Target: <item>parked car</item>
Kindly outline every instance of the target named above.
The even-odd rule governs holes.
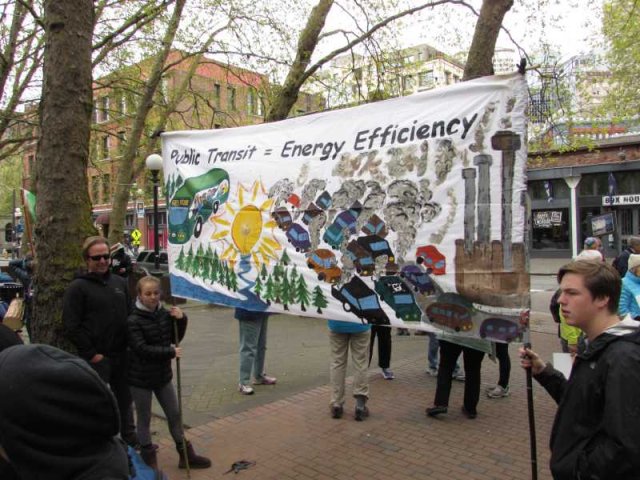
[[[145,270],[147,273],[155,270],[155,258],[156,258],[154,250],[143,250],[139,252],[135,262],[135,267]],[[166,250],[159,250],[159,267],[161,271],[168,271],[168,255]]]
[[[371,324],[390,324],[389,320],[386,314],[380,306],[378,298],[375,292],[368,287],[360,277],[354,276],[351,280],[340,287],[332,286],[331,291],[333,297],[342,302],[344,310],[348,312],[352,312],[360,318],[364,322],[366,321]]]
[[[405,265],[400,272],[400,277],[404,278],[413,288],[416,292],[429,294],[433,294],[435,291],[435,287],[429,275],[416,265]]]
[[[393,275],[379,277],[381,278],[375,281],[375,291],[380,295],[380,299],[388,304],[395,312],[398,318],[404,321],[419,322],[421,318],[421,312],[410,289],[404,284],[399,276]]]
[[[334,283],[339,280],[342,272],[340,268],[338,267],[336,258],[333,252],[328,249],[318,249],[311,252],[307,259],[307,266],[317,272],[319,281],[325,281],[329,283]]]

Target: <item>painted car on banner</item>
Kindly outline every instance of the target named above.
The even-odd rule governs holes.
[[[457,332],[464,331],[462,332],[470,331],[473,327],[472,317],[473,305],[463,297],[454,293],[447,292],[439,296],[436,301],[427,307],[426,312],[428,319],[433,323],[449,328]]]
[[[339,287],[333,286],[331,288],[332,296],[341,302],[345,311],[355,313],[364,323],[377,324],[390,324],[389,319],[384,311],[381,307],[376,293],[368,287],[360,277],[354,276],[350,281]]]
[[[499,318],[489,318],[483,321],[481,325],[479,334],[481,338],[487,338],[506,342],[510,342],[519,338],[522,332],[521,328],[516,322],[503,318]]]
[[[375,290],[380,296],[380,299],[388,304],[395,312],[398,317],[404,321],[419,322],[421,318],[421,312],[410,289],[405,284],[399,276],[393,275],[381,276],[378,280],[374,280]]]
[[[316,272],[319,280],[328,282],[329,283],[335,283],[340,279],[342,271],[337,265],[337,261],[334,253],[328,249],[318,249],[309,253],[307,260],[307,265]]]
[[[294,247],[296,251],[301,252],[307,252],[310,250],[311,246],[309,234],[302,226],[296,223],[292,223],[288,228],[286,232],[286,236],[288,240]]]
[[[375,264],[371,255],[368,251],[361,247],[359,243],[355,240],[351,240],[346,247],[345,255],[351,260],[355,267],[358,274],[364,276],[369,276],[373,274],[375,269]]]
[[[212,214],[216,213],[222,204],[226,202],[229,196],[230,185],[228,173],[224,169],[214,168],[200,176],[188,178],[177,190],[169,202],[169,213],[168,217],[169,225],[169,242],[175,244],[185,244],[192,236],[199,239],[204,224]]]
[[[435,275],[442,275],[446,274],[446,257],[433,245],[419,246],[416,251],[416,262],[423,265],[427,269],[428,273],[432,273]]]
[[[276,207],[272,213],[272,217],[275,221],[278,227],[282,230],[286,231],[293,222],[292,216],[291,215],[286,207]]]
[[[435,287],[429,275],[418,266],[409,264],[402,267],[399,275],[409,283],[415,291],[424,294],[431,294],[435,293]]]
[[[344,238],[344,230],[346,229],[351,234],[356,234],[356,219],[351,211],[342,211],[335,219],[332,224],[328,227],[323,236],[323,240],[334,249],[338,249]]]

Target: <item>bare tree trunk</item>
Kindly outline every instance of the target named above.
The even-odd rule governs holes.
[[[161,80],[165,62],[170,52],[181,17],[186,0],[177,0],[173,14],[163,41],[162,49],[156,58],[145,87],[127,143],[125,152],[119,165],[110,218],[109,240],[111,244],[122,241],[127,204],[129,200],[130,190],[130,185],[133,179],[134,165],[140,153],[139,149],[147,117],[153,106],[153,98]]]
[[[479,17],[477,21],[471,47],[469,51],[463,77],[463,81],[469,80],[479,77],[493,74],[493,58],[497,39],[505,15],[513,5],[513,0],[484,0],[481,8]]]
[[[307,78],[304,74],[310,62],[310,59],[317,45],[328,14],[333,4],[333,0],[319,0],[318,4],[313,8],[306,25],[299,38],[296,57],[289,71],[282,89],[277,96],[268,113],[266,119],[267,122],[275,121],[287,118],[289,112],[297,100],[299,92],[303,82]]]
[[[35,275],[36,295],[34,300],[33,337],[32,341],[49,344],[68,349],[62,330],[62,302],[64,290],[72,279],[75,271],[84,264],[79,250],[83,239],[94,231],[91,223],[87,176],[92,104],[92,77],[91,58],[94,17],[93,2],[89,0],[77,0],[73,2],[46,0],[44,4],[46,36],[42,98],[40,106],[40,135],[36,165],[37,201],[37,219],[35,230],[37,263]]]

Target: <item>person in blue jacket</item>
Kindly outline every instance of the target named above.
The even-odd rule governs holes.
[[[328,320],[329,334],[331,352],[330,375],[330,381],[332,389],[330,409],[332,418],[338,419],[343,416],[345,397],[345,380],[349,348],[351,352],[351,356],[354,372],[352,388],[354,397],[356,401],[355,414],[355,421],[361,421],[369,416],[369,410],[366,404],[369,396],[369,388],[367,371],[368,367],[368,354],[371,325],[355,322]]]
[[[618,306],[618,314],[621,316],[629,315],[636,320],[640,320],[640,306],[637,299],[640,294],[640,254],[630,254],[628,262],[628,270],[622,280],[622,289],[620,299]]]

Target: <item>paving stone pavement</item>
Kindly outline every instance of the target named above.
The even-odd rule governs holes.
[[[345,416],[338,421],[329,416],[328,357],[328,336],[325,322],[288,316],[275,316],[270,320],[267,359],[269,373],[279,377],[277,386],[257,386],[255,395],[243,396],[236,393],[237,363],[237,323],[231,319],[231,310],[220,307],[186,306],[190,321],[189,331],[183,344],[185,353],[181,366],[185,423],[190,426],[186,434],[198,451],[211,457],[214,465],[209,469],[190,472],[193,479],[219,479],[237,460],[255,461],[255,465],[236,474],[248,479],[395,479],[499,480],[531,478],[529,432],[524,371],[518,366],[516,346],[510,348],[512,361],[511,394],[508,398],[493,400],[481,397],[478,419],[468,421],[461,412],[463,384],[454,381],[448,415],[434,420],[425,416],[425,408],[432,403],[437,379],[425,374],[427,338],[418,336],[393,336],[392,366],[397,379],[384,381],[375,367],[375,354],[370,371],[371,392],[369,404],[372,416],[362,423],[353,419],[354,402],[350,398],[345,406]],[[536,420],[538,456],[538,479],[550,479],[548,440],[556,407],[548,395],[534,381],[534,401]],[[156,435],[154,441],[160,445],[159,463],[170,479],[186,479],[186,472],[178,469],[175,448],[162,419],[156,418],[153,425]],[[540,315],[532,324],[532,344],[546,359],[559,347],[552,319]],[[483,388],[495,382],[498,375],[497,364],[485,359],[483,366]]]

